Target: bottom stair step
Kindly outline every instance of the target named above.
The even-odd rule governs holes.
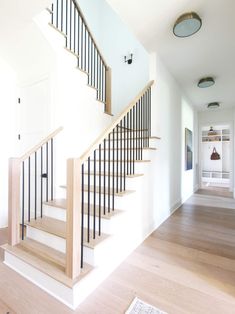
[[[86,275],[92,270],[92,267],[86,264],[84,266],[80,273],[79,277],[74,280],[71,279],[67,277],[63,269],[58,265],[49,261],[47,261],[43,258],[41,258],[23,247],[21,244],[19,244],[15,246],[11,246],[7,244],[6,244],[1,247],[7,252],[15,256],[26,263],[30,265],[54,279],[71,288]]]
[[[25,250],[35,254],[36,255],[55,264],[59,266],[64,270],[65,270],[65,262],[66,258],[65,254],[52,248],[34,240],[27,238],[25,238],[20,244],[19,246],[23,248]]]

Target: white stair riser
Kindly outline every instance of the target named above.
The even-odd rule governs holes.
[[[134,162],[134,173],[138,174],[143,173],[145,165],[147,165],[151,162]],[[104,162],[101,162],[101,171],[104,172],[104,168],[106,173],[107,175],[108,173],[108,160],[107,160],[104,167]],[[122,162],[118,161],[118,170],[120,173],[120,168],[122,163],[122,168],[124,172],[124,162],[120,163]],[[92,160],[90,163],[90,171],[93,172],[94,170],[94,163]],[[84,171],[87,172],[88,170],[88,164],[86,161],[84,164]],[[96,172],[98,172],[99,168],[99,163],[100,162],[96,161]],[[111,161],[110,166],[110,172],[114,171],[113,170],[113,164]],[[117,162],[114,162],[114,167],[116,173],[117,171]],[[132,171],[133,173],[133,162],[131,163]],[[126,165],[126,170],[127,168],[127,163]]]
[[[26,237],[27,237],[41,243],[57,250],[63,253],[67,252],[66,251],[66,243],[65,239],[38,229],[30,226],[27,226],[26,229]]]
[[[43,208],[43,216],[51,217],[52,218],[63,221],[66,221],[66,211],[67,210],[56,207],[47,205],[44,205]]]
[[[122,155],[122,161],[125,158],[126,161],[131,159],[132,160],[133,158],[136,159],[136,157],[141,158],[141,152],[137,153],[137,157],[136,154],[136,150],[124,150],[124,148],[121,152],[121,150],[114,150],[114,159],[113,156],[113,151],[111,148],[110,151],[110,160],[117,160],[117,156],[119,161],[120,160]],[[150,155],[151,157],[149,150],[143,150],[142,153],[142,159],[150,159]],[[106,160],[108,160],[109,156],[108,147],[107,148],[105,154],[103,149],[101,152],[101,160],[104,160],[104,155],[106,156]],[[96,154],[96,159],[99,160],[99,151],[97,151]]]
[[[66,252],[66,240],[60,237],[51,234],[41,230],[28,226],[27,227],[26,232],[26,236],[29,238],[48,246],[61,252],[64,253]],[[101,264],[104,257],[108,252],[109,244],[111,239],[107,239],[98,245],[93,249],[84,246],[84,252],[83,250],[84,258],[84,262],[91,265],[92,266],[97,266]]]
[[[125,213],[122,213],[115,216],[114,216],[110,219],[101,218],[101,229],[103,233],[110,234],[114,234],[119,229],[120,223],[120,217]],[[65,221],[66,221],[66,210],[52,206],[45,206],[43,211],[44,215],[45,216],[53,218],[58,220]],[[94,209],[91,203],[90,210],[91,213],[90,218],[90,227],[93,231],[93,213]],[[84,226],[87,226],[87,223],[88,217],[85,213],[84,218]],[[95,221],[96,230],[98,230],[99,220],[98,216],[97,218],[96,216],[96,223]],[[98,212],[97,209],[96,212]]]
[[[137,136],[136,138],[136,136],[130,140],[130,138],[128,139],[123,137],[121,138],[119,134],[118,139],[115,135],[114,140],[114,147],[117,148],[117,141],[120,149],[120,145],[122,141],[122,146],[124,149],[124,140],[127,149],[127,143],[129,140],[129,147],[141,147],[143,144],[143,147],[156,147],[157,142],[156,141],[158,140],[151,138],[149,140],[149,145],[147,144],[148,142],[146,141],[141,145],[140,143],[141,141],[139,137]],[[113,140],[111,136],[110,139],[110,148],[113,148]],[[106,137],[106,149],[108,149],[108,140]],[[103,142],[102,144],[102,149],[103,147]]]

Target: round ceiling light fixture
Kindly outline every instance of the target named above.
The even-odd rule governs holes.
[[[202,21],[198,14],[194,12],[188,12],[190,13],[186,13],[180,16],[176,21],[173,28],[173,32],[175,36],[183,38],[184,37],[188,37],[194,34],[199,31],[202,25]]]
[[[219,102],[211,102],[213,103],[209,103],[207,106],[208,109],[215,109],[220,107],[220,106]]]
[[[205,77],[207,78],[203,78],[199,80],[198,85],[199,88],[206,88],[211,86],[215,84],[215,82],[214,78],[210,77]]]

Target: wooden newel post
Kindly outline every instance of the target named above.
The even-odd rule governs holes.
[[[8,242],[12,247],[20,242],[20,166],[21,164],[20,159],[16,158],[10,158],[9,161],[8,187]]]
[[[112,96],[111,92],[112,88],[112,81],[111,68],[107,67],[106,70],[106,101],[105,112],[109,114],[112,114],[112,107],[111,109],[112,101]]]
[[[78,276],[80,272],[81,252],[81,196],[81,163],[80,159],[68,159],[67,162],[67,212],[66,235],[66,275],[74,280]]]

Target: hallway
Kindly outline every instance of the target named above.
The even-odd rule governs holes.
[[[75,313],[120,314],[125,312],[132,300],[136,296],[170,314],[187,313],[220,314],[235,313],[235,200],[231,198],[204,194],[200,192],[195,194],[164,223],[140,246],[113,273],[79,308]],[[48,313],[52,314],[73,312],[8,268],[1,261],[0,268],[0,298],[14,311],[19,314]],[[5,241],[6,230],[1,230],[0,235],[0,244]]]

